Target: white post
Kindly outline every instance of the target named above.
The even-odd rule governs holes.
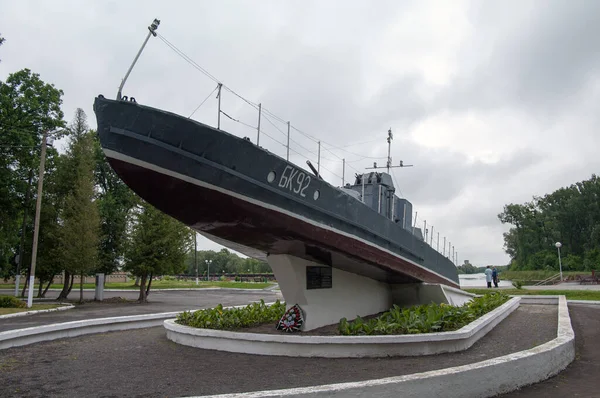
[[[560,277],[561,283],[563,280],[562,265],[561,261],[561,257],[560,248],[562,245],[560,242],[556,242],[555,245],[557,248],[558,252],[559,266]]]
[[[365,192],[365,175],[364,172],[361,178],[362,186],[362,200],[363,204],[365,202],[364,198]]]
[[[440,241],[439,236],[439,231],[437,234],[437,250],[439,254],[439,245]]]
[[[44,131],[42,138],[41,155],[39,171],[38,186],[36,202],[36,208],[34,226],[34,230],[32,254],[31,272],[30,275],[28,295],[27,307],[31,309],[32,305],[33,295],[37,254],[40,218],[42,198],[43,182],[46,151],[46,141],[48,132]]]
[[[444,237],[444,241],[443,252],[443,256],[447,255],[446,254],[446,237]]]
[[[286,160],[289,161],[290,136],[290,121],[288,121],[287,124],[287,155]]]
[[[431,226],[431,231],[430,246],[433,247],[433,242],[434,230],[434,226]]]
[[[195,231],[194,234],[194,260],[196,271],[196,285],[199,285],[199,279],[198,272],[199,274],[197,259],[197,236]]]
[[[218,100],[218,122],[217,127],[220,131],[220,123],[221,117],[220,119],[221,111],[221,93],[222,83],[218,83],[218,92],[217,96]]]
[[[424,227],[423,231],[424,239],[425,243],[427,243],[427,235],[426,220],[424,220]]]
[[[259,111],[258,119],[257,134],[257,146],[259,145],[260,129],[261,118],[262,108],[261,104],[259,102],[259,107],[258,111]]]
[[[413,224],[412,231],[412,232],[414,236],[414,232],[416,225],[417,220],[418,212],[415,212],[415,219]]]
[[[317,171],[320,176],[320,159],[321,145],[319,140],[318,142],[318,164]]]

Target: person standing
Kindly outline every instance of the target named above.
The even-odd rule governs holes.
[[[491,270],[489,265],[488,265],[485,271],[486,280],[487,284],[487,288],[491,288],[492,286],[492,275],[493,271]]]
[[[499,287],[498,286],[498,272],[495,266],[493,266],[492,269],[492,278],[494,285],[495,288]]]

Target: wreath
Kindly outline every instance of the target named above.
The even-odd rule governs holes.
[[[276,327],[277,330],[281,330],[285,332],[294,332],[300,330],[304,322],[304,317],[301,308],[296,304],[286,311],[279,321]]]

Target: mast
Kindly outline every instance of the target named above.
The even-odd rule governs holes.
[[[400,160],[399,165],[394,166],[393,164],[392,166],[391,149],[391,143],[393,139],[393,135],[391,129],[391,127],[388,131],[387,144],[388,142],[388,156],[385,168],[387,169],[387,173],[390,174],[390,170],[391,168],[402,167],[413,167],[413,165],[405,165],[402,160]],[[365,168],[368,169],[380,169],[384,167],[380,166],[378,167],[376,162],[374,162],[373,167]]]
[[[137,54],[128,70],[119,87],[117,96],[117,100],[121,100],[122,96],[122,90],[128,77],[145,47],[151,35],[156,37],[157,35],[156,31],[161,21],[155,18],[152,24],[148,28],[149,32]]]
[[[392,160],[391,159],[391,142],[393,139],[393,135],[390,126],[390,128],[388,131],[388,135],[387,139],[388,145],[388,154],[386,168],[387,166],[387,172],[389,175]]]

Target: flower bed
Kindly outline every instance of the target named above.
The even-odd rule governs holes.
[[[403,309],[395,305],[392,309],[373,319],[365,320],[359,317],[350,322],[345,318],[341,319],[338,327],[339,335],[375,335],[410,334],[440,332],[457,330],[508,301],[511,297],[502,293],[493,293],[479,297],[475,297],[469,302],[459,307],[443,304],[434,304],[422,305]]]
[[[262,299],[260,302],[251,304],[242,308],[230,308],[226,309],[220,304],[214,308],[194,311],[195,312],[185,311],[177,315],[176,322],[182,325],[199,328],[223,330],[236,330],[256,326],[267,323],[277,323],[286,311],[286,305],[278,300],[274,304],[267,306]]]
[[[457,330],[505,303],[510,297],[505,294],[497,292],[478,297],[460,307],[443,304],[433,304],[417,306],[403,309],[396,305],[388,311],[376,317],[369,319],[358,317],[352,321],[342,318],[337,326],[337,335],[394,335],[441,332]],[[216,308],[200,310],[193,312],[186,311],[177,315],[176,323],[183,325],[197,328],[236,331],[255,329],[262,325],[273,325],[273,331],[278,326],[286,310],[286,303],[278,301],[271,305],[266,305],[263,300],[257,303],[253,303],[245,307],[224,309],[220,303]],[[283,328],[288,333],[292,328]]]

